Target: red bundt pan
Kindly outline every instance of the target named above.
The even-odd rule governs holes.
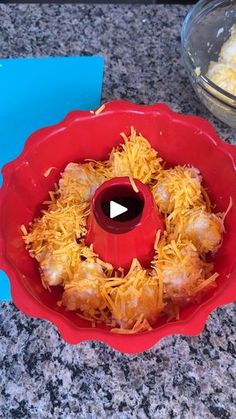
[[[10,278],[12,298],[16,306],[27,315],[49,320],[55,324],[64,339],[72,345],[84,340],[98,340],[106,343],[114,348],[127,353],[137,353],[149,349],[162,338],[171,334],[197,335],[201,332],[210,313],[219,306],[233,302],[236,298],[236,148],[220,140],[211,125],[201,118],[176,114],[163,104],[141,106],[122,101],[107,103],[104,111],[98,115],[80,111],[70,113],[65,120],[54,126],[39,130],[29,138],[21,155],[3,168],[3,184],[0,194],[0,242],[1,246],[0,266]],[[183,164],[187,163],[196,166],[201,172],[212,200],[216,205],[217,210],[223,211],[228,207],[230,195],[233,201],[233,206],[228,215],[225,224],[226,232],[222,246],[215,257],[215,269],[219,273],[218,286],[200,304],[187,307],[182,310],[180,319],[167,324],[160,320],[152,331],[133,335],[119,335],[111,333],[105,326],[91,327],[89,323],[57,306],[61,291],[59,287],[53,289],[51,293],[47,292],[41,284],[37,263],[29,257],[22,240],[20,226],[29,222],[39,213],[42,201],[47,197],[47,193],[58,180],[60,173],[68,162],[82,161],[87,158],[99,160],[107,157],[113,146],[117,146],[121,141],[119,134],[123,131],[128,135],[132,125],[150,140],[151,144],[170,165]],[[43,174],[51,167],[56,167],[47,178]]]

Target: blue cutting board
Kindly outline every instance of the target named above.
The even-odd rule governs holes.
[[[23,149],[25,141],[31,133],[42,127],[60,122],[71,110],[88,110],[100,106],[104,64],[104,59],[98,55],[91,57],[69,57],[37,58],[0,59],[0,167],[17,157]],[[4,272],[0,271],[0,301],[11,301],[9,282]],[[0,174],[0,185],[2,180]]]

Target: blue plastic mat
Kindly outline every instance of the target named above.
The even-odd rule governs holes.
[[[66,57],[44,58],[0,59],[0,156],[0,167],[17,157],[20,153],[26,140],[31,133],[42,127],[54,124],[62,120],[68,112],[78,109],[85,110],[95,108],[100,105],[104,63],[103,57]],[[11,301],[9,282],[5,274],[0,270],[0,301]],[[0,177],[0,185],[2,180]]]

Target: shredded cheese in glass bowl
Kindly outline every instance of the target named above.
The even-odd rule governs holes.
[[[190,80],[193,87],[203,104],[218,118],[230,126],[236,129],[236,0],[214,0],[210,2],[206,0],[200,0],[190,11],[185,20],[183,26],[181,39],[183,60]]]

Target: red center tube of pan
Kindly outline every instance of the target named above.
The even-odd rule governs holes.
[[[152,194],[148,187],[135,178],[134,180],[136,188],[134,189],[130,181],[129,177],[117,177],[103,183],[95,192],[91,205],[91,209],[88,224],[88,230],[85,241],[87,245],[93,244],[94,253],[95,251],[104,262],[111,263],[117,269],[121,267],[128,270],[134,258],[138,259],[142,266],[149,267],[154,255],[154,246],[156,235],[158,231],[164,232],[164,221],[156,205]],[[112,201],[127,208],[127,211],[113,218],[110,217],[110,206]]]

